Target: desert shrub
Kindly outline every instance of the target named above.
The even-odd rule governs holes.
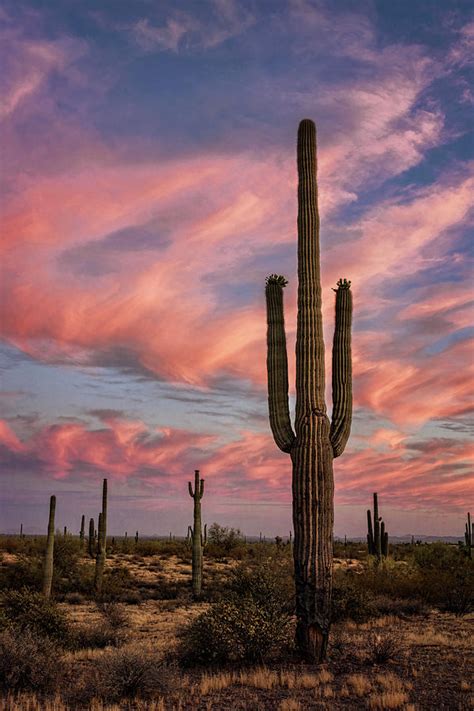
[[[122,593],[119,599],[120,601],[129,605],[140,605],[143,601],[141,594],[138,590],[130,590]]]
[[[336,574],[334,578],[334,582],[332,598],[332,617],[333,621],[340,621],[350,619],[359,622],[363,622],[373,617],[377,616],[378,612],[375,602],[374,596],[371,592],[360,585],[360,577],[349,573],[344,574]]]
[[[127,593],[131,592],[130,587],[133,581],[133,578],[128,568],[122,566],[111,569],[106,569],[104,576],[101,592],[99,598],[101,601],[108,602],[121,600]]]
[[[374,597],[374,605],[377,611],[380,616],[392,615],[397,616],[405,616],[426,615],[429,609],[424,601],[420,598],[392,598],[385,595]]]
[[[125,698],[129,699],[138,697],[147,698],[166,692],[172,682],[172,669],[156,656],[148,654],[140,648],[115,650],[105,654],[97,660],[96,695],[109,702],[118,701]]]
[[[294,609],[294,588],[292,566],[289,560],[270,560],[257,567],[249,567],[243,564],[233,572],[229,579],[227,595],[237,603],[242,598],[249,598],[268,612],[275,614],[291,614]]]
[[[382,565],[375,564],[368,566],[363,575],[353,576],[359,586],[364,588],[375,595],[388,596],[392,598],[404,599],[409,598],[419,598],[421,586],[419,571],[413,565],[405,563],[397,563],[388,558]]]
[[[7,629],[0,633],[0,688],[5,691],[30,690],[37,692],[52,692],[57,687],[61,674],[61,655],[56,642],[46,637],[40,637],[28,629],[20,631],[11,629]]]
[[[59,641],[67,639],[69,632],[69,626],[67,618],[54,601],[46,598],[40,593],[34,592],[27,588],[18,591],[12,590],[3,593],[0,600],[2,615],[8,625],[14,625],[17,631],[29,630],[33,633]]]
[[[290,643],[291,631],[291,615],[293,608],[293,590],[291,574],[283,565],[268,563],[258,569],[242,567],[235,571],[230,579],[229,585],[221,600],[191,623],[183,633],[181,652],[184,663],[195,664],[262,661],[274,657],[282,647]]]
[[[16,562],[3,565],[0,569],[0,589],[5,590],[9,589],[16,590],[26,587],[36,590],[41,590],[43,571],[43,559],[37,556],[30,557],[22,554]]]
[[[71,593],[67,593],[64,597],[64,602],[65,602],[72,605],[80,605],[84,603],[85,599],[82,593],[78,592],[69,592]]]
[[[125,641],[125,636],[121,629],[114,628],[105,621],[97,624],[82,625],[74,629],[69,638],[69,644],[70,648],[75,650],[82,649],[102,649],[110,646],[114,647],[119,646]]]
[[[399,640],[394,634],[373,632],[369,634],[367,641],[367,662],[370,664],[384,664],[391,660],[396,658],[400,653],[401,649]]]
[[[415,552],[415,563],[419,570],[420,578],[420,593],[424,600],[437,606],[442,609],[459,614],[465,614],[471,612],[474,607],[474,562],[468,558],[456,547],[435,543],[428,546],[419,546]]]
[[[290,635],[290,617],[276,616],[257,604],[249,597],[238,603],[227,600],[218,602],[188,625],[182,633],[180,654],[183,662],[188,665],[213,663],[215,664],[263,661],[273,657],[279,652],[282,646],[289,643]]]
[[[114,629],[123,629],[129,625],[128,615],[126,609],[123,605],[116,602],[99,601],[96,606],[106,622]]]
[[[236,557],[237,549],[240,549],[241,558],[245,556],[245,540],[240,530],[229,527],[222,526],[217,523],[213,523],[209,528],[207,537],[208,543],[206,553],[207,557],[222,558],[232,553],[232,557]]]

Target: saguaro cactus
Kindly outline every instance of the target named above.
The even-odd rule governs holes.
[[[88,552],[90,557],[94,559],[94,551],[95,535],[94,520],[95,519],[91,518],[89,524],[88,547]]]
[[[385,529],[385,524],[379,515],[378,504],[378,493],[373,493],[374,515],[374,523],[372,528],[371,511],[367,510],[368,531],[367,538],[369,554],[376,556],[377,561],[381,561],[382,557],[388,557],[388,533]]]
[[[204,480],[200,479],[200,475],[199,470],[195,470],[195,478],[194,493],[191,482],[188,483],[189,494],[194,501],[194,509],[193,526],[191,530],[192,542],[192,585],[193,597],[196,599],[200,598],[202,585],[203,553],[203,542],[201,516],[201,501],[204,491]]]
[[[85,515],[82,515],[81,519],[80,536],[80,541],[81,549],[82,549],[84,545],[85,531]]]
[[[293,491],[294,555],[297,624],[296,641],[302,655],[313,662],[325,659],[330,625],[332,581],[333,535],[333,459],[343,453],[350,432],[352,408],[351,361],[351,334],[352,300],[349,282],[343,279],[338,280],[336,292],[336,315],[332,367],[333,411],[331,424],[326,414],[324,352],[321,305],[319,222],[317,198],[316,131],[313,121],[306,119],[299,124],[297,158],[299,179],[298,192],[298,304],[296,354],[296,412],[294,433],[290,420],[288,396],[288,369],[283,304],[283,288],[288,284],[284,277],[273,274],[266,279],[268,396],[270,423],[275,442],[282,451],[291,455],[293,469],[292,487]]]
[[[467,521],[465,525],[465,543],[467,551],[468,556],[472,558],[473,535],[474,533],[473,524],[471,524],[471,516],[469,511],[467,514]]]
[[[55,518],[56,498],[53,494],[50,499],[49,520],[48,526],[47,541],[44,563],[43,576],[43,585],[42,590],[44,595],[49,598],[51,594],[52,581],[53,575],[54,543],[55,535]]]
[[[107,516],[107,479],[103,479],[102,507],[102,512],[99,514],[98,527],[97,548],[95,574],[95,580],[94,584],[96,592],[100,592],[102,585],[104,571],[106,558],[106,538]]]

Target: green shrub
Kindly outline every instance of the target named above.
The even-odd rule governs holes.
[[[40,593],[34,592],[27,588],[18,591],[14,590],[7,591],[2,594],[0,601],[3,617],[8,625],[14,625],[17,630],[29,630],[33,633],[59,641],[67,639],[69,632],[69,626],[67,618],[54,601],[46,598]]]
[[[364,622],[371,618],[375,617],[378,613],[373,593],[361,586],[360,576],[348,573],[344,574],[335,574],[332,598],[332,620],[336,622],[348,619],[354,620],[356,622]]]
[[[465,556],[459,548],[441,543],[435,543],[417,547],[414,554],[415,563],[419,571],[420,579],[421,596],[425,601],[435,605],[441,609],[459,614],[465,614],[471,612],[474,608],[474,562]]]
[[[283,647],[290,644],[292,634],[293,588],[291,575],[285,565],[271,562],[258,568],[248,568],[243,566],[235,571],[231,578],[227,589],[223,594],[223,598],[195,620],[185,629],[182,639],[181,655],[185,664],[227,663],[264,661],[275,657]]]
[[[61,672],[61,656],[56,642],[46,637],[40,637],[30,630],[7,629],[0,633],[0,688],[4,691],[18,691],[29,690],[42,693],[53,692],[59,683]]]
[[[180,651],[182,660],[186,665],[203,664],[219,664],[264,661],[276,656],[281,650],[282,646],[289,645],[291,624],[289,616],[276,616],[247,597],[239,603],[227,600],[218,602],[188,625],[183,632]]]
[[[26,587],[39,591],[41,589],[43,573],[43,559],[37,556],[29,557],[25,555],[21,555],[15,563],[7,563],[0,568],[0,589],[5,590],[17,590]]]

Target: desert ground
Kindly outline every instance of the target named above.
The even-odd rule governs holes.
[[[399,709],[404,711],[474,709],[473,670],[472,562],[455,547],[442,544],[415,546],[391,546],[390,557],[378,566],[361,543],[337,544],[335,552],[334,620],[327,663],[316,667],[298,661],[292,645],[293,624],[290,544],[232,542],[231,546],[209,544],[205,550],[202,600],[194,601],[191,594],[191,552],[185,541],[109,541],[104,588],[99,597],[90,590],[95,562],[75,537],[57,536],[52,600],[44,610],[38,590],[43,539],[1,538],[2,633],[0,670],[2,690],[0,710],[59,711],[66,709],[234,710],[371,709]],[[201,615],[216,612],[200,626],[192,627]]]

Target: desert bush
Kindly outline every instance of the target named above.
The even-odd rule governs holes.
[[[147,698],[166,692],[172,683],[173,670],[155,655],[148,654],[138,647],[133,649],[114,650],[104,655],[97,660],[96,695],[109,702],[118,701],[122,699],[130,699],[138,697]]]
[[[182,633],[180,654],[183,662],[189,665],[215,663],[215,664],[263,661],[276,656],[283,646],[290,644],[291,630],[291,617],[272,605],[266,606],[247,596],[238,601],[224,600],[218,602],[188,625]]]
[[[113,628],[109,623],[105,622],[83,625],[75,628],[71,633],[69,637],[69,647],[74,650],[85,649],[102,649],[108,647],[116,647],[121,645],[125,640],[125,635],[121,629]]]
[[[0,589],[5,590],[18,590],[24,587],[39,591],[41,589],[43,570],[43,560],[37,556],[31,556],[21,555],[16,562],[3,565],[0,569]]]
[[[334,622],[349,619],[359,622],[364,622],[373,617],[377,616],[378,612],[374,596],[370,591],[361,586],[360,576],[349,573],[341,573],[337,572],[334,578],[334,582],[332,598],[332,618]]]
[[[420,598],[392,598],[385,595],[374,597],[374,605],[377,611],[378,615],[383,616],[391,615],[396,616],[407,616],[426,615],[429,609],[424,600]]]
[[[30,690],[38,692],[52,692],[57,687],[61,674],[61,656],[56,642],[51,639],[39,636],[28,629],[20,630],[7,629],[0,633],[0,687],[3,691]]]
[[[207,537],[208,543],[206,550],[206,556],[212,558],[222,559],[230,555],[234,558],[241,559],[246,556],[246,549],[244,537],[239,529],[221,526],[217,523],[213,523],[209,528]]]
[[[71,605],[80,605],[84,603],[85,599],[82,593],[78,592],[69,592],[71,593],[67,593],[64,597],[64,602],[65,602]]]
[[[257,567],[251,567],[244,565],[239,566],[230,576],[228,586],[228,596],[235,599],[235,602],[246,597],[252,599],[255,603],[273,614],[291,614],[294,609],[294,587],[292,565],[288,558],[279,560],[269,560]]]
[[[67,639],[70,630],[68,621],[65,615],[53,600],[45,598],[41,593],[34,592],[26,587],[18,591],[12,590],[4,592],[0,598],[0,604],[3,618],[8,626],[14,625],[17,631],[29,630],[33,633],[59,641]]]
[[[110,626],[113,629],[123,629],[129,625],[129,619],[125,606],[117,602],[99,601],[97,603],[97,607],[104,619]]]
[[[388,633],[381,633],[373,631],[369,635],[367,641],[367,662],[370,664],[384,664],[391,660],[396,658],[400,653],[401,649],[399,640],[395,635]]]
[[[103,581],[101,593],[99,599],[104,602],[118,601],[122,599],[126,594],[131,592],[130,588],[133,582],[133,578],[129,569],[123,566],[118,567],[106,570]]]
[[[460,615],[471,612],[474,608],[474,562],[465,556],[457,547],[439,543],[416,547],[414,556],[420,577],[420,594],[425,601],[436,605],[440,608]]]

